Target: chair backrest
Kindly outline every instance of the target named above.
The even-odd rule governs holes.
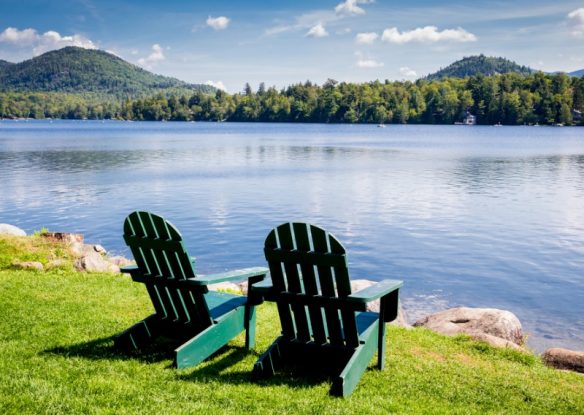
[[[206,327],[212,324],[207,304],[203,294],[208,290],[204,287],[188,289],[180,286],[177,282],[196,277],[194,266],[183,243],[181,234],[170,222],[159,216],[148,212],[138,211],[129,214],[124,223],[124,240],[131,250],[141,274],[141,281],[145,283],[156,311],[160,315],[177,323],[190,323],[196,326]]]
[[[285,223],[272,230],[266,238],[264,250],[269,267],[284,337],[305,342],[313,341],[317,344],[329,343],[337,346],[358,347],[359,341],[354,311],[345,299],[351,294],[351,288],[345,249],[335,237],[319,227],[303,223]]]
[[[147,212],[136,211],[130,214],[124,222],[124,240],[130,248],[138,266],[144,275],[155,277],[182,279],[195,278],[195,272],[188,254],[184,246],[180,232],[169,222],[157,215]]]

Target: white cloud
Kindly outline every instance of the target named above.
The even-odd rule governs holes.
[[[223,30],[227,28],[230,22],[230,19],[224,16],[220,16],[215,18],[209,16],[207,20],[206,19],[206,24],[215,30]]]
[[[399,70],[401,75],[407,78],[415,78],[417,77],[417,73],[415,71],[408,67],[400,67],[400,69]]]
[[[377,33],[373,32],[368,32],[366,33],[358,33],[355,38],[356,42],[359,44],[372,44],[379,36]]]
[[[360,4],[365,4],[372,3],[374,0],[346,0],[343,2],[338,4],[335,8],[335,12],[338,14],[356,15],[360,15],[365,14],[365,10],[357,5]]]
[[[318,23],[318,24],[309,29],[309,30],[306,34],[307,37],[321,38],[329,35],[322,23]]]
[[[226,89],[226,88],[222,81],[214,81],[208,80],[205,84],[216,88],[225,91]]]
[[[152,52],[147,57],[138,59],[138,64],[145,67],[150,69],[156,64],[161,61],[165,60],[165,58],[162,47],[158,44],[154,44],[152,47]]]
[[[33,43],[38,39],[38,35],[36,30],[29,28],[21,31],[16,28],[8,27],[0,34],[0,42],[9,43],[17,45],[29,45]]]
[[[572,29],[572,35],[576,37],[584,37],[584,8],[580,8],[575,10],[574,10],[568,14],[568,22]]]
[[[359,59],[357,62],[357,66],[360,68],[364,68],[368,69],[375,68],[383,67],[385,65],[381,62],[379,62],[374,59]]]
[[[385,29],[381,37],[382,41],[391,43],[402,44],[412,42],[417,42],[424,43],[429,42],[433,43],[442,41],[461,42],[473,42],[477,40],[477,37],[473,34],[461,28],[453,29],[446,29],[440,32],[436,26],[426,26],[422,28],[413,29],[415,30],[400,32],[396,27]]]
[[[33,54],[36,56],[51,50],[59,49],[68,46],[75,46],[90,49],[97,49],[96,45],[90,40],[82,35],[76,34],[69,36],[63,36],[55,31],[48,31],[41,35],[35,29],[29,28],[22,30],[10,27],[0,33],[0,43],[5,43],[12,44],[19,47],[33,47]]]

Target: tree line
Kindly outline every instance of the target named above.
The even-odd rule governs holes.
[[[539,72],[528,76],[512,73],[490,76],[477,75],[463,79],[449,78],[434,81],[430,80],[356,83],[338,82],[330,79],[320,86],[309,81],[288,86],[284,89],[268,88],[262,83],[255,92],[247,83],[241,93],[229,94],[218,89],[214,94],[198,91],[189,96],[184,96],[158,94],[148,98],[120,101],[94,96],[45,92],[41,93],[0,92],[0,118],[38,118],[146,120],[272,122],[333,123],[379,123],[450,124],[462,120],[467,113],[477,116],[477,123],[485,125],[499,123],[507,125],[540,124],[584,125],[581,114],[584,110],[584,77],[570,77],[565,74],[546,74]]]

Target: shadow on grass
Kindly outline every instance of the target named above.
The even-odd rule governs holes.
[[[149,363],[160,362],[166,360],[170,360],[169,367],[172,367],[173,351],[178,346],[176,341],[164,338],[160,338],[151,344],[137,351],[127,352],[114,348],[114,336],[110,336],[89,341],[66,346],[60,346],[45,350],[43,353],[68,357],[79,357],[92,360],[138,360],[145,363]]]
[[[304,366],[282,367],[274,377],[253,380],[252,375],[253,362],[249,366],[249,370],[230,370],[251,355],[257,358],[257,354],[242,347],[225,346],[216,352],[203,363],[195,367],[176,372],[176,380],[200,383],[219,382],[232,385],[253,384],[260,386],[268,386],[285,385],[294,389],[300,389],[309,388],[323,383],[330,379],[329,375],[325,372],[314,371],[314,367]],[[56,347],[42,351],[46,354],[55,355],[66,357],[78,357],[91,360],[119,360],[123,361],[136,360],[145,363],[156,363],[164,361],[168,361],[167,369],[174,369],[172,362],[174,348],[178,346],[177,342],[165,338],[161,338],[138,351],[128,352],[118,350],[114,346],[114,335],[85,342],[64,346]]]
[[[254,384],[260,386],[277,386],[284,385],[293,389],[303,389],[313,387],[330,380],[330,373],[315,371],[314,367],[301,365],[292,367],[286,366],[281,367],[276,375],[268,378],[254,379],[252,375],[253,363],[249,365],[248,370],[230,370],[230,368],[238,365],[251,354],[257,357],[257,354],[242,348],[228,346],[221,351],[212,356],[216,358],[207,364],[196,367],[191,371],[187,373],[178,372],[176,376],[178,380],[201,383],[206,383],[218,381],[221,383],[237,385],[246,384]]]

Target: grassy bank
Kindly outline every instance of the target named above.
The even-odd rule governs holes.
[[[329,381],[318,377],[295,377],[289,373],[258,383],[250,382],[250,371],[260,352],[266,348],[279,332],[276,308],[267,304],[261,306],[258,313],[258,342],[255,352],[245,352],[243,336],[239,336],[217,355],[195,368],[178,371],[170,367],[171,357],[155,348],[135,356],[120,355],[113,350],[112,336],[152,312],[144,287],[131,282],[128,276],[78,273],[66,267],[41,272],[12,269],[13,258],[46,261],[60,248],[39,238],[0,238],[0,413],[208,413],[335,413],[488,413],[571,414],[584,413],[584,376],[548,369],[534,356],[507,350],[498,350],[464,337],[447,338],[422,329],[388,328],[387,368],[382,372],[369,368],[352,397],[346,400],[328,397]]]

